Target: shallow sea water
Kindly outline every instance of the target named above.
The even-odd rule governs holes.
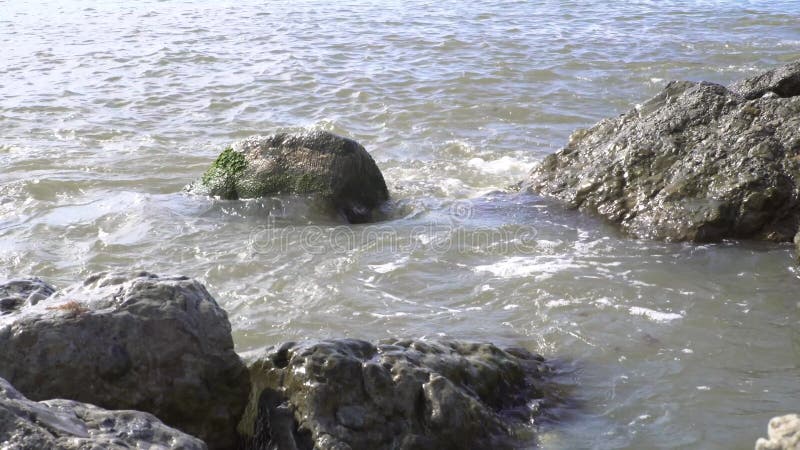
[[[346,2],[70,1],[0,3],[0,279],[34,274],[62,287],[102,270],[138,268],[166,274],[183,274],[202,280],[230,315],[237,349],[245,355],[286,340],[348,336],[372,340],[388,337],[453,337],[522,346],[554,359],[572,406],[553,411],[556,420],[533,424],[540,449],[751,448],[771,416],[800,410],[800,281],[789,245],[731,242],[699,246],[631,240],[603,222],[512,189],[539,159],[563,145],[572,131],[623,112],[651,96],[672,78],[726,83],[800,57],[800,4],[796,1],[602,1]],[[181,192],[231,140],[286,129],[324,129],[354,138],[368,149],[383,170],[393,198],[380,224],[349,226],[302,197],[233,202],[193,197]]]

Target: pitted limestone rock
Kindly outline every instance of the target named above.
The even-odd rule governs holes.
[[[395,340],[375,345],[361,340],[341,339],[318,342],[288,343],[272,349],[250,366],[253,388],[247,410],[240,425],[240,433],[250,437],[251,448],[312,449],[355,449],[378,448],[417,449],[512,448],[518,443],[514,437],[515,428],[530,423],[537,402],[543,395],[540,390],[543,376],[548,370],[541,357],[520,349],[502,350],[494,345],[453,341]]]

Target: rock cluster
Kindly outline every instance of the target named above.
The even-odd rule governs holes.
[[[38,279],[16,280],[0,286],[5,307],[0,318],[0,376],[33,401],[61,398],[88,403],[109,409],[130,409],[152,413],[168,425],[203,439],[212,448],[230,448],[237,443],[236,427],[249,391],[247,368],[234,351],[230,327],[226,313],[199,282],[183,277],[161,277],[145,272],[128,273],[101,273],[90,277],[83,283],[58,292]]]
[[[182,448],[325,449],[395,448],[408,449],[510,448],[519,443],[516,432],[530,422],[544,398],[544,378],[548,368],[541,357],[520,349],[501,349],[493,345],[452,341],[398,340],[375,344],[351,339],[286,344],[270,349],[248,369],[234,351],[228,317],[200,283],[185,277],[161,277],[145,272],[96,273],[83,283],[59,291],[37,278],[16,279],[0,285],[0,441],[6,449]]]
[[[587,130],[576,131],[563,149],[547,157],[533,169],[523,187],[529,191],[557,198],[576,208],[596,213],[615,223],[634,236],[672,241],[716,241],[727,238],[746,238],[785,242],[794,239],[800,224],[800,118],[800,61],[726,87],[708,82],[671,82],[655,97],[617,118],[606,119]]]

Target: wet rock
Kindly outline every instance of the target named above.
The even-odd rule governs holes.
[[[253,386],[249,404],[239,428],[241,433],[250,438],[250,449],[371,449],[376,448],[415,449],[513,448],[520,443],[514,436],[525,424],[529,424],[544,394],[540,390],[544,373],[548,370],[541,357],[519,349],[502,350],[494,345],[451,341],[398,340],[375,345],[361,340],[342,339],[317,342],[289,343],[270,349],[249,367]]]
[[[0,375],[33,400],[63,398],[97,405],[109,409],[133,409],[152,413],[167,424],[205,440],[211,448],[230,448],[236,441],[235,428],[249,392],[247,369],[233,349],[230,325],[226,313],[199,282],[183,277],[161,277],[145,272],[131,273],[101,273],[92,276],[82,283],[0,317]]]
[[[26,450],[56,449],[63,450],[80,450],[103,449],[119,450],[136,448],[145,449],[162,449],[203,450],[207,448],[201,440],[166,426],[151,414],[135,411],[109,411],[90,404],[58,399],[36,402],[27,399],[5,380],[0,377],[0,443],[3,449]]]
[[[327,200],[351,222],[356,223],[370,220],[372,211],[388,199],[388,191],[381,172],[368,152],[358,142],[324,131],[311,131],[302,133],[282,133],[265,136],[255,136],[235,143],[221,154],[199,181],[189,186],[189,190],[228,199],[256,198],[286,193],[307,194],[316,194]]]
[[[8,281],[0,285],[0,315],[8,314],[26,305],[34,305],[40,301],[52,295],[55,291],[55,289],[40,279],[35,278],[26,278]]]
[[[755,450],[800,450],[800,417],[796,414],[780,416],[771,419],[768,425],[768,439],[762,438],[758,439],[755,446]]]
[[[766,94],[771,93],[778,97],[788,98],[800,95],[800,60],[766,72],[754,77],[739,81],[730,86],[731,90],[747,99],[754,99],[762,97]]]
[[[634,236],[672,241],[708,242],[729,238],[747,238],[785,242],[792,242],[800,223],[800,133],[800,92],[796,89],[800,66],[798,62],[735,84],[730,88],[706,82],[670,82],[660,94],[618,118],[606,119],[589,129],[576,131],[566,146],[537,165],[523,186],[530,191],[561,199],[576,208],[600,214]]]

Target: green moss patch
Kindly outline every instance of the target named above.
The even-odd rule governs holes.
[[[209,191],[210,195],[217,195],[223,198],[230,199],[234,199],[238,197],[235,187],[235,181],[239,174],[247,167],[247,163],[243,154],[235,151],[230,147],[222,152],[212,164],[202,177],[201,182]]]

